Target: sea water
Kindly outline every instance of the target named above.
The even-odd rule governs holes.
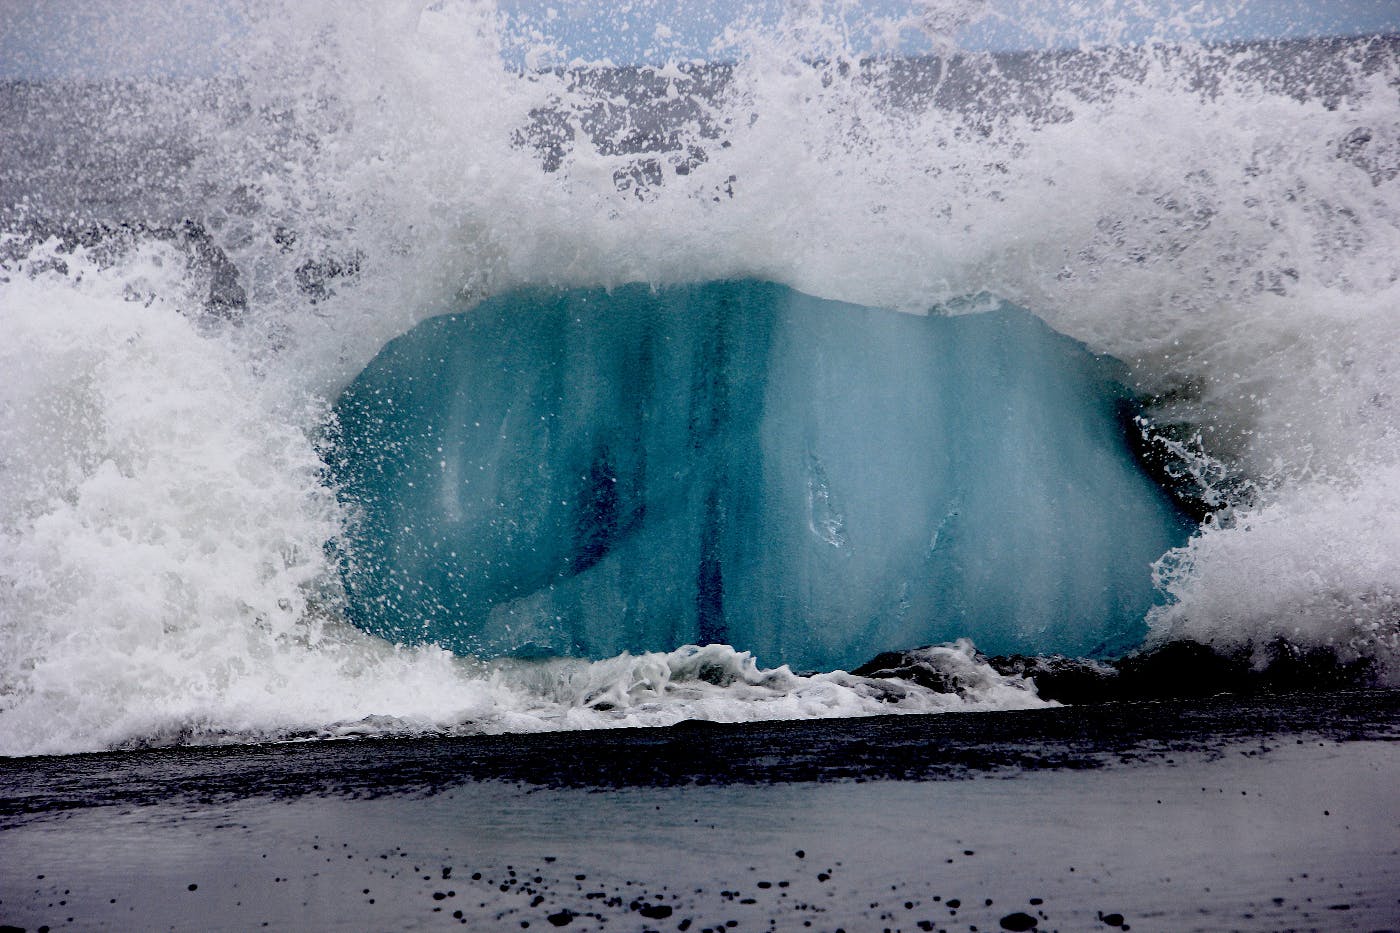
[[[654,63],[571,62],[545,34],[485,4],[251,6],[235,10],[204,59],[113,78],[108,52],[5,84],[0,210],[0,753],[21,754],[169,743],[380,733],[509,731],[1039,705],[1031,682],[991,670],[974,650],[1111,654],[1179,639],[1260,654],[1280,640],[1365,661],[1393,680],[1400,633],[1400,490],[1394,362],[1400,245],[1400,70],[1394,38],[1207,45],[1165,27],[1136,45],[1050,47],[1037,55],[958,51],[954,27],[986,13],[979,4],[850,24],[817,8],[730,26],[713,55],[669,54],[661,31]],[[928,643],[963,686],[953,693],[881,684],[843,672],[876,652]],[[405,511],[434,523],[422,540],[462,559],[397,578],[386,550]],[[451,432],[427,489],[407,474],[367,479],[426,424]],[[433,400],[393,422],[356,401],[383,373]],[[102,50],[139,46],[140,17],[99,20]],[[676,296],[733,296],[721,317],[685,317]],[[440,359],[386,371],[395,347],[429,353],[438,339]],[[494,502],[466,487],[467,470],[492,471]],[[869,37],[910,34],[932,58]],[[553,433],[511,422],[530,412]]]

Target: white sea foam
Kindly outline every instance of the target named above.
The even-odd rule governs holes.
[[[1065,82],[1041,108],[891,104],[884,71],[862,68],[833,23],[804,13],[775,30],[735,34],[743,54],[721,96],[691,96],[695,75],[671,66],[661,76],[700,115],[675,130],[706,156],[679,175],[671,155],[659,157],[662,184],[619,185],[638,159],[591,143],[585,126],[600,110],[626,111],[616,94],[556,72],[516,74],[502,67],[497,15],[484,5],[446,2],[386,14],[373,4],[255,6],[241,19],[236,81],[152,85],[104,140],[180,137],[193,154],[174,176],[151,181],[153,199],[186,207],[238,267],[248,304],[233,324],[196,313],[206,284],[170,244],[147,243],[107,261],[44,244],[0,271],[0,754],[62,752],[159,741],[391,731],[536,729],[1034,704],[1022,684],[993,679],[960,699],[912,689],[899,698],[857,677],[762,671],[751,659],[683,651],[585,664],[483,666],[433,649],[396,650],[335,622],[336,577],[323,552],[341,517],[322,483],[316,443],[333,396],[385,342],[424,318],[518,284],[668,283],[757,275],[826,297],[919,312],[968,295],[990,292],[1031,309],[1056,328],[1126,362],[1155,419],[1180,425],[1257,493],[1161,565],[1170,603],[1151,618],[1156,638],[1191,637],[1232,648],[1283,637],[1395,666],[1400,636],[1400,443],[1393,348],[1400,347],[1400,112],[1395,44],[1372,49],[1369,70],[1354,64],[1347,93],[1291,93],[1252,71],[1261,52],[1156,48],[1100,58],[1123,73]],[[543,108],[571,127],[552,172],[525,140]],[[691,670],[713,662],[730,671],[723,686]]]
[[[336,595],[323,545],[337,529],[337,506],[320,479],[320,462],[303,425],[318,418],[269,389],[276,383],[255,377],[226,341],[200,333],[181,256],[165,246],[141,246],[117,270],[96,264],[81,250],[60,255],[52,241],[30,252],[0,284],[0,366],[8,376],[0,387],[0,492],[8,506],[0,523],[0,657],[5,669],[0,709],[0,754],[55,753],[134,745],[372,734],[523,731],[669,724],[686,718],[737,721],[1044,706],[1028,683],[996,674],[973,657],[970,644],[936,651],[963,687],[953,695],[838,673],[800,677],[783,668],[762,671],[750,656],[720,645],[597,662],[473,663],[436,648],[398,649],[328,617]]]

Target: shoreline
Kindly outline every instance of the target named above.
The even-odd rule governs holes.
[[[1032,711],[450,739],[374,740],[113,753],[48,759],[6,759],[0,791],[0,922],[23,928],[398,929],[755,930],[1094,929],[1385,929],[1400,917],[1400,784],[1400,692],[1363,692],[1128,704]]]

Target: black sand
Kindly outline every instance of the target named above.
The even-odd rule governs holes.
[[[1244,700],[1225,698],[1053,710],[526,736],[324,742],[0,760],[0,921],[23,929],[289,929],[848,930],[1373,930],[1400,926],[1400,693],[1369,691]]]

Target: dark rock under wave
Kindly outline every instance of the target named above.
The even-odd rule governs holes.
[[[1222,650],[1194,641],[1172,641],[1113,660],[1025,655],[978,657],[1002,675],[1022,676],[1033,680],[1041,698],[1071,704],[1085,704],[1121,701],[1196,698],[1220,694],[1255,695],[1374,687],[1380,680],[1373,658],[1347,659],[1327,648],[1303,648],[1279,638],[1257,650],[1246,648]],[[904,680],[941,692],[959,692],[959,673],[940,663],[940,656],[921,647],[902,651],[883,652],[850,673],[871,678]]]

